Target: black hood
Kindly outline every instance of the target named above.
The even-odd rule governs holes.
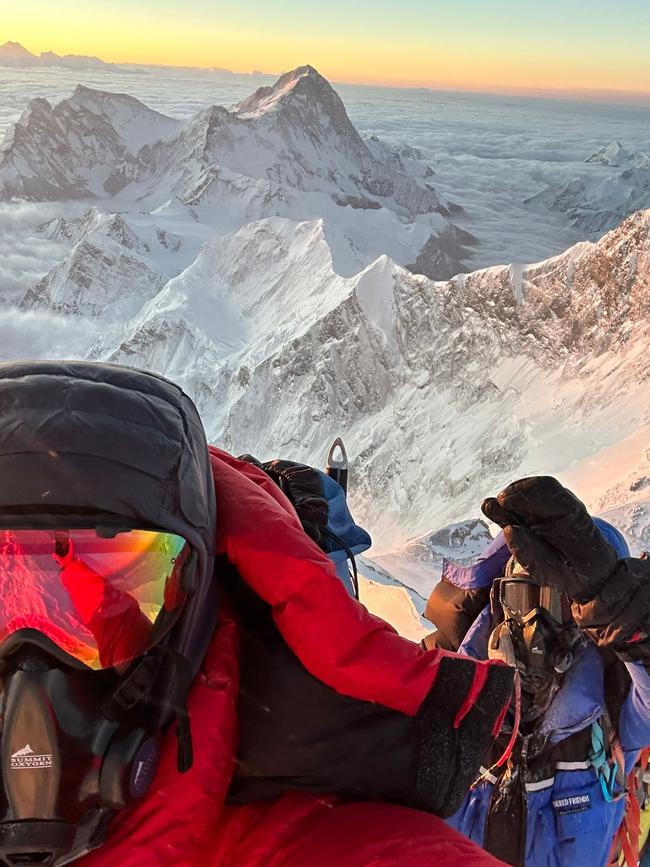
[[[73,361],[30,361],[0,363],[0,517],[31,513],[75,514],[101,513],[122,517],[137,526],[149,526],[181,535],[189,541],[198,556],[197,585],[173,634],[172,645],[189,661],[196,674],[217,620],[213,582],[216,515],[214,488],[205,434],[195,405],[179,387],[160,376],[140,370],[108,364]]]

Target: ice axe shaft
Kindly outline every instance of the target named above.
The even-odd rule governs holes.
[[[345,447],[341,438],[337,437],[333,442],[328,453],[325,471],[328,475],[342,487],[343,491],[347,494],[348,478],[348,460]],[[337,456],[337,449],[339,454]]]

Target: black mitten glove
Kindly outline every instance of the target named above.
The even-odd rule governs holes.
[[[277,459],[263,463],[247,453],[239,458],[260,467],[273,479],[294,506],[305,531],[317,544],[321,545],[323,529],[327,527],[329,514],[327,500],[324,495],[320,473],[310,466],[290,461]]]
[[[617,567],[599,594],[590,601],[581,603],[573,602],[572,609],[574,618],[580,627],[597,645],[612,647],[623,661],[641,661],[650,665],[650,561],[633,558],[618,560]]]
[[[487,517],[502,527],[507,544],[514,556],[536,581],[542,585],[554,587],[578,602],[592,599],[600,592],[615,569],[618,561],[616,552],[599,531],[582,502],[552,477],[527,477],[509,485],[494,498],[485,499],[481,508]]]
[[[482,505],[484,514],[503,528],[506,541],[512,553],[534,580],[540,584],[554,587],[570,597],[575,620],[597,645],[612,647],[623,660],[650,660],[650,561],[634,559],[619,560],[615,551],[599,531],[582,503],[553,477],[532,477],[519,480],[506,487],[496,498],[487,498]]]

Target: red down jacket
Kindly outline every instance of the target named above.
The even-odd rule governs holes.
[[[236,603],[223,597],[218,628],[189,700],[194,747],[194,766],[183,776],[176,771],[176,742],[170,731],[158,773],[148,795],[116,819],[105,845],[80,860],[82,867],[294,867],[353,867],[494,865],[500,863],[445,825],[441,818],[423,810],[377,801],[356,801],[324,792],[287,791],[273,798],[235,805],[226,801],[235,766],[240,728],[238,716],[242,627]],[[404,720],[416,719],[442,679],[442,671],[458,661],[472,667],[467,689],[456,696],[448,726],[459,738],[467,724],[470,740],[481,726],[497,732],[510,700],[510,688],[485,693],[496,667],[493,663],[474,663],[437,650],[423,651],[348,596],[327,557],[306,536],[290,503],[263,472],[216,449],[210,451],[219,510],[218,549],[236,569],[244,584],[267,604],[281,638],[309,674],[333,691]],[[483,696],[494,704],[494,694],[501,696],[488,718]],[[292,697],[300,716],[300,695]],[[380,766],[384,758],[378,751],[375,762]]]

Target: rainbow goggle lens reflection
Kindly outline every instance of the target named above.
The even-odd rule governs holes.
[[[101,669],[128,664],[151,648],[175,619],[185,599],[182,576],[190,560],[190,546],[184,538],[170,533],[135,529],[117,532],[109,538],[94,529],[61,529],[54,530],[14,529],[0,531],[0,645],[21,629],[36,629],[69,655],[93,669]]]

